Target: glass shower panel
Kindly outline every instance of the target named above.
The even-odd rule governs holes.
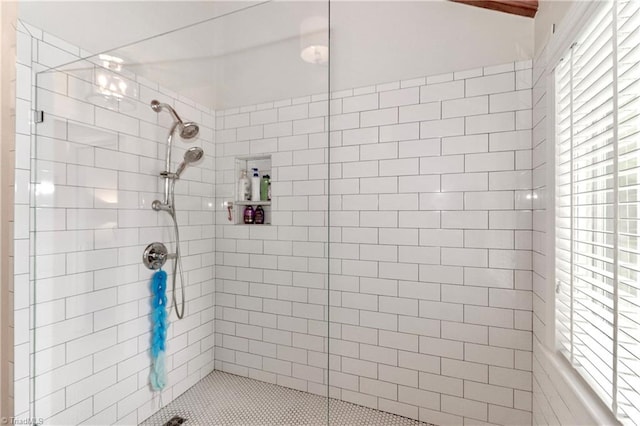
[[[279,398],[268,388],[254,385],[255,395],[233,400],[235,413],[251,413],[264,421],[289,421],[287,416],[302,415],[311,423],[327,423],[328,337],[328,3],[324,2],[273,2],[248,5],[241,10],[36,74],[36,110],[45,113],[37,126],[32,166],[33,197],[32,202],[32,414],[50,424],[164,423],[176,414],[189,419],[213,419],[226,408],[213,400],[221,391],[227,395],[250,379],[287,388]],[[153,271],[143,265],[143,250],[152,242],[164,243],[168,254],[165,262],[168,323],[164,353],[166,384],[160,393],[149,384],[164,376],[152,347],[162,340],[158,317],[153,315]],[[246,200],[238,189],[240,170],[257,168],[257,185],[264,185],[264,196]],[[170,403],[183,394],[180,414]],[[253,223],[244,223],[249,210],[253,210]],[[291,389],[308,392],[304,398]],[[163,260],[161,254],[147,260]]]

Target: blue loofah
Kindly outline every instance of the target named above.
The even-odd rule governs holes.
[[[165,386],[167,381],[167,375],[165,365],[165,356],[167,329],[168,325],[166,308],[167,300],[166,294],[167,274],[163,270],[159,270],[153,275],[151,283],[152,299],[151,303],[152,309],[151,313],[152,327],[151,352],[153,364],[150,376],[150,381],[152,389],[156,391],[162,390]]]

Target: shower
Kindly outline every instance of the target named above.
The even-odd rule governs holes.
[[[172,279],[172,303],[178,318],[182,319],[184,315],[185,301],[184,279],[180,251],[180,244],[179,229],[176,216],[175,201],[175,185],[188,165],[201,160],[204,155],[203,149],[199,147],[191,147],[185,152],[183,160],[178,166],[175,172],[171,172],[171,159],[174,135],[177,131],[181,138],[187,140],[195,138],[199,132],[199,126],[193,122],[184,122],[173,108],[168,104],[153,100],[150,105],[153,111],[159,113],[164,110],[168,111],[174,120],[168,134],[166,143],[165,170],[159,174],[164,180],[164,200],[153,200],[152,205],[153,211],[167,211],[173,220],[176,243],[175,254],[166,256],[174,259]],[[178,271],[180,275],[181,307],[179,310],[176,295],[176,283]]]

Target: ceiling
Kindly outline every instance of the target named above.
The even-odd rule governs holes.
[[[329,85],[329,66],[306,63],[300,59],[301,44],[308,35],[327,43],[327,32],[308,31],[303,24],[309,17],[320,17],[328,22],[328,1],[279,1],[265,2],[221,1],[144,1],[130,2],[108,1],[25,1],[20,3],[20,19],[83,49],[92,52],[105,52],[125,59],[125,69],[150,80],[208,107],[219,109],[327,92]],[[331,89],[336,90],[483,66],[531,58],[533,51],[533,20],[441,0],[426,1],[331,1]]]
[[[81,47],[87,51],[97,53],[135,42],[212,18],[218,17],[260,3],[256,1],[156,1],[152,0],[142,1],[49,1],[28,0],[19,2],[19,18],[60,38]]]

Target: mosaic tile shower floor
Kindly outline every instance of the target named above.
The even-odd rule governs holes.
[[[164,425],[175,416],[186,418],[185,426],[202,425],[325,425],[327,415],[326,398],[276,385],[218,371],[214,371],[182,395],[145,421],[141,425],[152,426]],[[388,413],[332,399],[330,403],[330,424],[335,426],[358,425],[409,426],[428,425],[418,421]]]

